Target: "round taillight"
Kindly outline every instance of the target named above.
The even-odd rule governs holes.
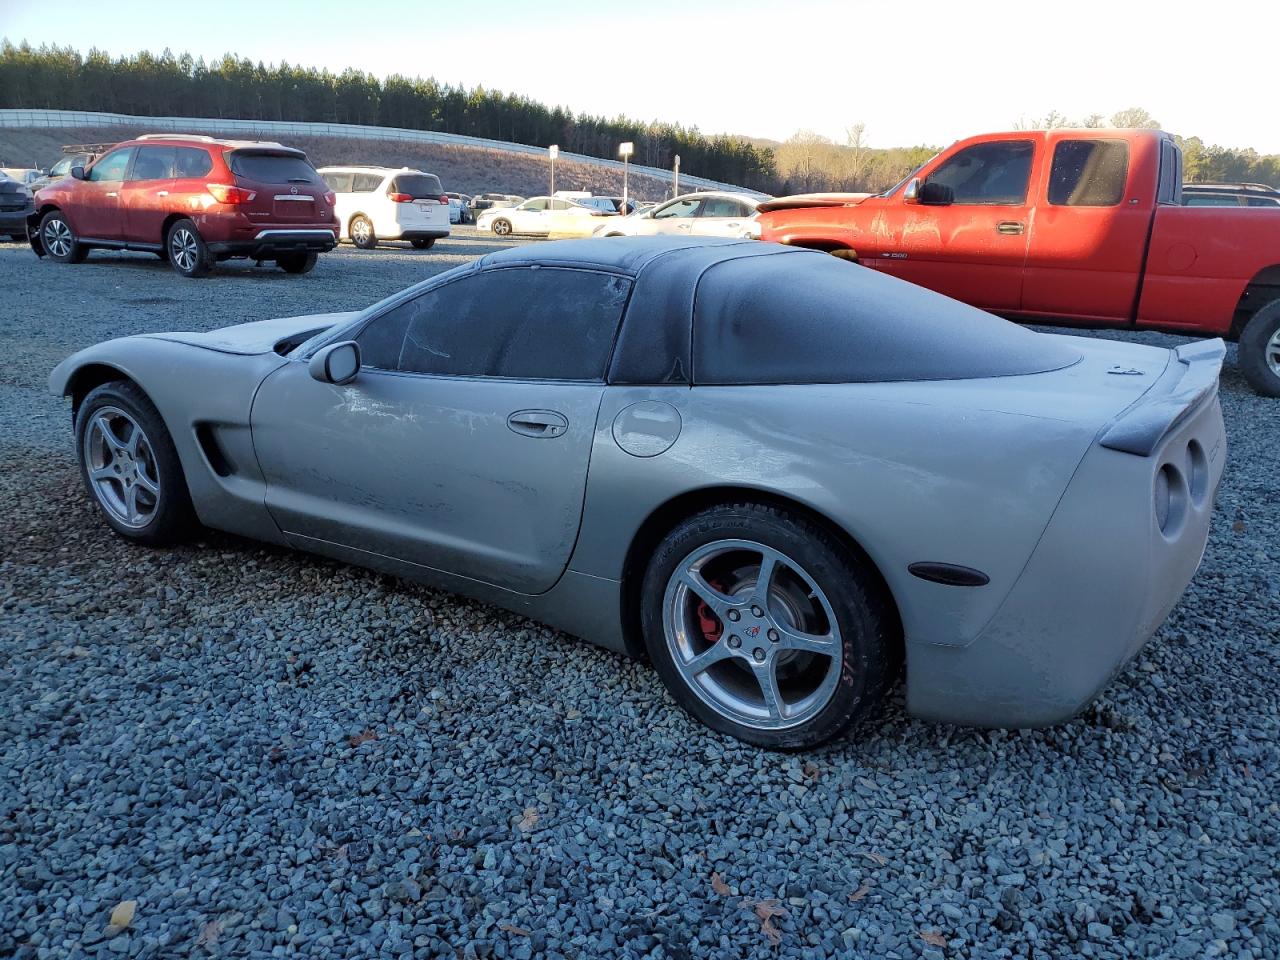
[[[1201,444],[1195,440],[1190,440],[1187,449],[1187,472],[1189,492],[1193,503],[1199,506],[1203,503],[1208,493],[1209,479],[1209,471],[1207,458]]]
[[[1167,538],[1176,536],[1185,518],[1187,503],[1187,488],[1181,473],[1171,464],[1166,463],[1160,467],[1155,478],[1153,494],[1153,508],[1155,519],[1160,530]]]

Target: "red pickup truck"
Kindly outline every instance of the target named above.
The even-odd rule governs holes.
[[[1016,320],[1099,327],[1154,329],[1182,334],[1221,336],[1239,341],[1239,363],[1250,384],[1261,394],[1280,397],[1280,210],[1252,207],[1190,207],[1181,205],[1182,157],[1170,135],[1152,130],[1059,129],[988,134],[957,142],[889,191],[875,196],[830,194],[780,198],[760,205],[762,239],[825,250]]]

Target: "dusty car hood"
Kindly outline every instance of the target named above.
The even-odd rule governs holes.
[[[301,340],[355,317],[359,311],[351,311],[264,320],[230,326],[207,332],[169,332],[143,335],[151,338],[168,340],[226,353],[248,355],[271,352],[282,339]]]

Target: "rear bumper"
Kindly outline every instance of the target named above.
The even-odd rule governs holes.
[[[1074,717],[1132,659],[1165,619],[1196,572],[1205,549],[1213,505],[1225,460],[1225,434],[1214,374],[1212,390],[1199,390],[1194,404],[1187,407],[1145,455],[1113,449],[1096,442],[1081,463],[1026,567],[994,616],[974,641],[963,647],[907,642],[907,699],[909,712],[924,718],[981,726],[1021,728],[1054,724]],[[1174,477],[1168,517],[1162,529],[1154,505],[1154,489],[1161,470]]]
[[[337,244],[336,232],[330,229],[302,228],[263,228],[250,238],[233,240],[208,242],[208,247],[218,258],[235,257],[248,257],[258,259],[270,259],[282,254],[301,252],[325,252],[334,248]]]

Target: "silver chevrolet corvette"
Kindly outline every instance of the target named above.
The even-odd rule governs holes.
[[[764,747],[801,748],[829,739],[879,707],[905,665],[907,710],[920,717],[987,726],[1038,726],[1070,718],[1128,661],[1162,622],[1199,566],[1226,451],[1217,391],[1222,341],[1166,349],[1033,332],[931,292],[820,253],[751,241],[628,238],[554,243],[503,250],[416,285],[362,311],[247,323],[207,333],[161,333],[116,339],[79,352],[53,370],[51,392],[71,398],[82,476],[103,517],[120,535],[146,545],[170,544],[203,525],[388,571],[492,602],[653,663],[674,700],[707,725]]]

